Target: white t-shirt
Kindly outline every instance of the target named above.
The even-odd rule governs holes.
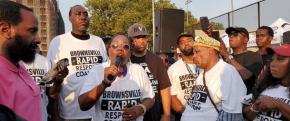
[[[186,63],[181,59],[179,59],[179,60],[169,67],[167,72],[172,85],[171,88],[171,95],[176,95],[179,100],[184,106],[190,97],[192,92],[192,89],[194,82],[198,76],[200,69],[194,64],[187,64],[189,68],[187,68]],[[195,75],[191,75],[188,69],[191,69],[191,72]]]
[[[289,90],[289,88],[281,85],[276,86],[278,87],[269,88],[262,92],[261,95],[268,96],[272,97],[281,101],[289,105],[290,105]],[[273,111],[269,112],[262,112],[258,114],[254,120],[255,121],[287,121],[287,119],[283,116],[281,112],[277,111]]]
[[[41,91],[42,111],[42,121],[47,121],[47,116],[48,116],[46,107],[47,107],[48,102],[48,98],[45,92],[46,92],[46,87],[44,83],[42,81],[43,76],[48,72],[49,68],[47,59],[43,56],[39,54],[36,54],[35,57],[35,59],[33,63],[27,64],[23,62],[23,63],[26,68],[26,69],[31,76],[39,86]]]
[[[152,87],[147,75],[142,67],[136,64],[128,63],[127,68],[128,71],[125,77],[117,77],[112,83],[110,87],[107,87],[95,105],[95,111],[97,119],[94,119],[94,121],[112,121],[110,120],[118,121],[122,121],[122,116],[123,110],[129,103],[133,106],[141,103],[146,98],[154,98],[154,93]],[[100,65],[95,65],[92,69],[87,79],[82,88],[81,93],[82,94],[89,91],[101,83],[104,78],[104,68],[110,66],[109,61]],[[143,116],[139,116],[136,121],[143,121]]]
[[[246,94],[247,89],[244,83],[236,69],[232,66],[226,63],[222,60],[219,60],[218,63],[213,66],[210,70],[205,73],[205,81],[209,91],[210,95],[214,102],[217,106],[219,110],[222,110],[229,113],[242,113],[242,105],[241,101]],[[203,72],[201,72],[196,80],[195,85],[196,85],[191,98],[186,104],[186,108],[182,115],[181,121],[192,121],[193,119],[197,121],[216,121],[218,117],[218,114],[210,100],[207,95],[205,89],[203,82]]]
[[[90,35],[90,39],[86,40],[80,40],[72,36],[71,32],[69,32],[58,36],[53,39],[50,44],[47,57],[52,66],[53,67],[59,59],[68,58],[69,60],[69,67],[68,65],[69,72],[68,76],[64,80],[60,94],[60,99],[59,103],[60,111],[60,116],[65,119],[84,119],[92,117],[93,109],[86,111],[81,111],[78,101],[78,97],[83,83],[90,70],[94,64],[99,63],[105,62],[107,60],[106,49],[102,39],[94,35]]]

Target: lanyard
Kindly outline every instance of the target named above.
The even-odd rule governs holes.
[[[192,75],[194,75],[194,74],[191,69],[189,65],[183,61],[186,67],[188,72]],[[196,67],[195,70],[195,72],[198,76],[199,74],[200,69]]]

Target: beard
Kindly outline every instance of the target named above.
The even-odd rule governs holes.
[[[184,54],[182,55],[189,56],[193,55],[193,48],[191,47],[192,48],[188,48],[180,49],[180,51]]]
[[[11,45],[7,47],[8,51],[8,55],[12,60],[16,60],[17,61],[21,60],[26,63],[30,63],[34,61],[37,47],[37,44],[35,43],[30,43],[28,46],[25,42],[25,38],[24,40],[21,36],[17,35],[15,37],[15,41]]]
[[[141,47],[133,46],[133,51],[138,54],[143,54],[144,52],[145,50],[146,52],[146,48]]]

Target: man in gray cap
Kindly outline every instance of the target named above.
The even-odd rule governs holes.
[[[154,91],[155,93],[155,103],[153,107],[149,110],[148,110],[144,116],[144,121],[169,121],[170,119],[170,88],[171,84],[169,80],[169,78],[166,72],[166,68],[164,64],[162,62],[161,58],[151,52],[147,50],[148,40],[147,36],[149,35],[147,32],[146,28],[142,25],[138,23],[134,23],[136,24],[131,25],[128,30],[128,35],[132,45],[132,50],[131,59],[132,63],[136,63],[141,65],[147,73]]]

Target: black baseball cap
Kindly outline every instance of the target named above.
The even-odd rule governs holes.
[[[246,29],[242,27],[229,27],[226,29],[226,33],[229,35],[233,33],[244,33],[247,37],[249,40],[249,34],[247,30],[248,29]]]
[[[184,32],[180,34],[179,35],[177,39],[176,43],[179,44],[179,39],[182,37],[192,37],[194,40],[194,35],[192,33],[188,32]]]

